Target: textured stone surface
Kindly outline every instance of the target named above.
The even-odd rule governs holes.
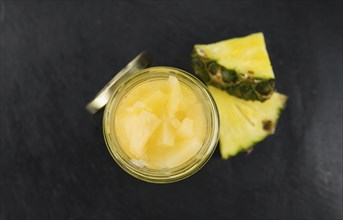
[[[1,1],[0,17],[1,25],[1,55],[0,108],[1,112],[0,185],[0,219],[145,219],[149,217],[168,219],[182,218],[195,219],[223,218],[234,219],[342,219],[342,59],[342,2],[325,3],[306,1],[300,3],[266,2],[257,3],[236,1],[215,3],[201,1],[168,3],[164,2],[83,2]],[[146,48],[154,57],[153,65],[169,65],[190,71],[190,53],[195,43],[209,43],[228,38],[244,35],[263,30],[274,69],[278,91],[289,95],[288,106],[282,115],[276,134],[258,144],[250,155],[242,154],[226,161],[221,161],[218,151],[199,173],[181,182],[168,185],[153,185],[134,179],[117,166],[106,149],[101,130],[102,113],[92,117],[84,109],[85,103],[120,69],[133,57]]]

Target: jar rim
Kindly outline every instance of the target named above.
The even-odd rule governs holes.
[[[206,86],[197,78],[191,74],[183,70],[177,68],[166,66],[157,66],[141,70],[137,72],[124,81],[111,96],[108,103],[105,108],[103,120],[103,133],[106,145],[111,155],[117,164],[129,174],[143,181],[154,183],[169,183],[179,181],[192,175],[202,168],[210,158],[214,152],[218,141],[219,131],[219,116],[217,107],[213,98]],[[207,119],[207,126],[210,132],[205,139],[208,140],[203,145],[199,151],[199,152],[186,162],[175,168],[171,168],[163,170],[163,174],[150,170],[147,168],[142,169],[142,168],[133,164],[121,151],[119,142],[115,134],[114,135],[110,125],[114,117],[114,113],[115,109],[119,104],[121,100],[130,89],[136,83],[142,82],[148,78],[163,78],[168,77],[171,75],[175,75],[181,81],[187,82],[199,91],[199,95],[203,97],[201,102],[209,111],[211,120]],[[201,152],[201,155],[197,155]]]

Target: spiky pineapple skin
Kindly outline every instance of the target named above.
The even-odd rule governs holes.
[[[260,38],[260,48],[264,54],[265,61],[263,64],[267,63],[267,73],[270,72],[270,76],[263,75],[259,77],[254,71],[253,69],[242,72],[235,68],[228,68],[220,64],[218,60],[212,58],[202,49],[204,45],[195,45],[192,54],[192,65],[195,72],[207,85],[212,85],[225,91],[234,96],[247,100],[253,100],[264,101],[270,98],[275,90],[275,82],[274,75],[271,68],[268,64],[270,64],[269,58],[265,48],[263,35],[260,33],[250,35],[254,38]],[[224,41],[216,43],[205,45],[205,47],[215,47],[219,44],[223,45]],[[250,38],[248,36],[245,38],[247,43]],[[225,41],[229,42],[236,39],[230,39]],[[242,57],[242,59],[247,59],[247,57]],[[241,55],[236,55],[240,58]]]

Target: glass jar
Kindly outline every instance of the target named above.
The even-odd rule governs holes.
[[[201,81],[189,73],[176,68],[163,66],[159,67],[153,67],[145,69],[150,63],[150,56],[144,52],[134,59],[111,80],[96,96],[86,107],[89,112],[93,114],[105,106],[103,121],[103,132],[105,141],[108,149],[113,158],[119,166],[132,176],[144,181],[154,183],[169,183],[178,181],[188,177],[197,172],[210,158],[215,150],[218,141],[219,127],[219,117],[217,108],[215,102],[207,88]],[[133,90],[139,85],[146,82],[158,80],[167,80],[171,76],[176,77],[180,83],[193,93],[197,98],[198,102],[201,106],[206,119],[206,135],[202,145],[198,151],[185,162],[173,168],[167,168],[155,169],[138,163],[131,159],[121,145],[115,127],[117,118],[115,116],[121,102],[129,92]]]

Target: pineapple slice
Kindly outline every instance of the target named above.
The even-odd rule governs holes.
[[[226,90],[229,94],[248,100],[255,100],[264,101],[271,97],[275,89],[274,80],[274,75],[266,47],[263,34],[261,33],[256,33],[243,37],[226,40],[211,44],[205,45],[195,45],[192,56],[192,64],[196,74],[207,84]]]
[[[262,140],[269,135],[274,133],[279,116],[285,105],[288,97],[279,93],[274,93],[266,102],[252,101],[247,101],[230,95],[224,91],[209,85],[209,89],[215,100],[218,108],[221,122],[219,135],[220,141],[220,151],[223,159],[227,159],[229,157],[234,156],[241,151],[245,151],[252,147],[256,143]]]

